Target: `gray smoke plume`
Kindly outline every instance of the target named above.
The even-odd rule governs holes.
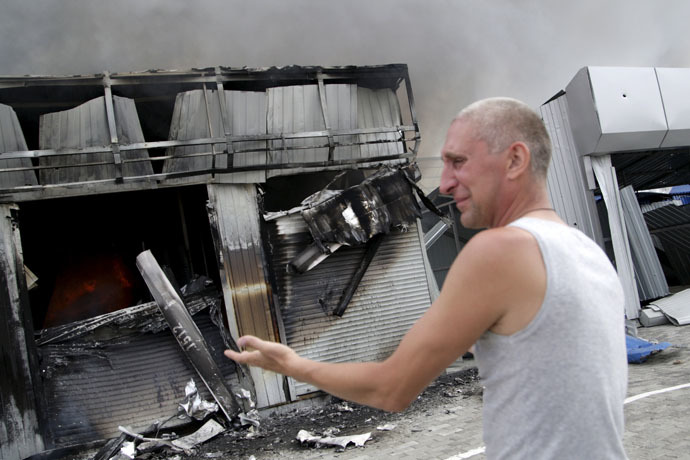
[[[2,0],[0,7],[0,74],[84,74],[104,71],[126,72],[150,69],[182,69],[212,66],[330,65],[408,63],[422,132],[421,156],[437,156],[450,119],[462,107],[478,98],[501,95],[522,99],[535,109],[567,84],[579,68],[588,65],[690,67],[690,35],[687,31],[690,2],[679,0],[548,1],[544,0],[360,0],[339,1],[315,0],[31,0]],[[440,163],[435,160],[421,163],[431,174]]]

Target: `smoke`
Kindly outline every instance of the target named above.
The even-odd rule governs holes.
[[[186,68],[214,66],[330,65],[408,63],[422,132],[422,156],[437,156],[450,119],[459,109],[478,98],[501,95],[519,98],[536,108],[565,86],[580,68],[588,65],[690,67],[690,36],[687,32],[690,3],[683,0],[652,2],[645,0],[584,1],[496,0],[358,0],[342,1],[306,0],[121,0],[3,0],[0,10],[0,74],[72,74]]]

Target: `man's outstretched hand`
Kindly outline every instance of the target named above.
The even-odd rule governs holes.
[[[285,375],[294,377],[293,373],[300,358],[292,349],[284,345],[273,342],[265,341],[254,336],[248,335],[242,337],[237,340],[237,344],[240,349],[245,348],[249,348],[254,350],[238,353],[229,349],[224,351],[225,356],[236,362],[260,367],[264,369]]]

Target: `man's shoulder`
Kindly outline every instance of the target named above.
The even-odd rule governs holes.
[[[515,257],[522,257],[539,250],[536,240],[528,231],[515,227],[499,227],[482,231],[472,237],[460,253],[468,259],[481,259],[496,262],[503,260],[514,260]]]

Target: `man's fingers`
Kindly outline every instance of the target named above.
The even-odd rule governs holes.
[[[251,347],[256,349],[260,349],[263,341],[257,337],[250,335],[246,335],[241,337],[237,340],[237,344],[239,348]]]
[[[239,353],[229,349],[224,351],[224,355],[228,358],[234,361],[245,364],[253,364],[253,358],[256,358],[259,353],[258,351],[249,352],[245,351]]]

